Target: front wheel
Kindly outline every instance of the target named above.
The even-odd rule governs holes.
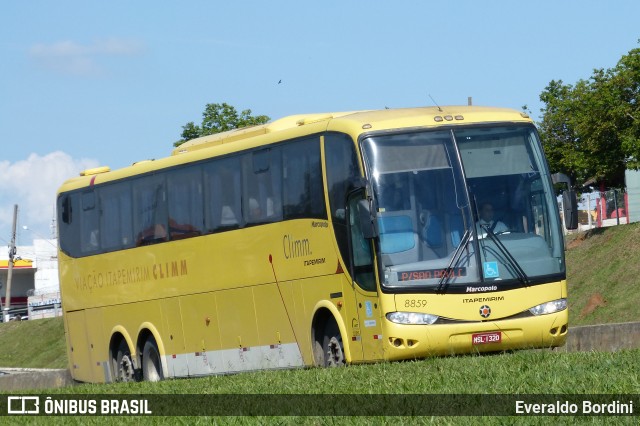
[[[337,324],[335,320],[330,319],[325,326],[322,348],[322,352],[324,359],[324,367],[341,367],[346,365],[346,360],[344,353],[343,340]]]
[[[150,337],[145,343],[142,356],[142,366],[143,378],[145,381],[156,382],[164,379],[164,376],[162,368],[161,358],[154,338]]]

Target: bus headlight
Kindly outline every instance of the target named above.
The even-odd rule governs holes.
[[[537,316],[542,315],[551,314],[556,312],[561,311],[567,308],[567,300],[564,298],[553,301],[541,304],[529,309],[532,314]]]
[[[410,312],[394,312],[386,314],[386,318],[390,321],[394,323],[401,324],[413,324],[428,325],[432,324],[437,321],[439,317],[434,315],[422,313]]]

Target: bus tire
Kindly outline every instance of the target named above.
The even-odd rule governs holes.
[[[156,382],[164,379],[161,359],[155,339],[150,337],[145,343],[142,356],[142,368],[143,378],[145,381]]]
[[[336,322],[333,318],[328,320],[325,326],[322,348],[322,352],[324,357],[324,366],[332,368],[337,367],[342,367],[346,365],[346,360],[344,354],[343,340]]]
[[[314,361],[314,365],[317,367],[325,367],[325,357],[323,347],[323,342],[324,336],[316,336],[313,342],[313,348],[312,346]]]
[[[135,371],[130,350],[125,340],[123,338],[120,342],[116,351],[115,356],[112,360],[113,362],[114,380],[117,382],[130,382],[135,380]]]

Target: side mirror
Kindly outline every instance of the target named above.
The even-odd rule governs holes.
[[[566,229],[570,230],[574,230],[578,228],[578,218],[577,197],[576,193],[573,189],[569,189],[562,192],[563,207],[563,211],[564,221]]]
[[[574,230],[578,228],[578,220],[577,197],[575,190],[571,189],[571,181],[569,177],[562,173],[556,173],[552,175],[552,180],[555,185],[566,185],[567,189],[562,192],[563,210],[564,222],[566,230]]]
[[[552,182],[554,186],[555,194],[560,196],[565,187],[570,190],[571,186],[571,179],[566,175],[562,173],[555,173],[551,175],[552,179]]]
[[[372,216],[370,202],[366,199],[361,199],[357,201],[356,207],[357,211],[357,215],[362,233],[365,239],[372,239],[378,236],[376,217]]]

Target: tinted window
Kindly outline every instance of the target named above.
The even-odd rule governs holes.
[[[133,183],[133,195],[134,233],[136,237],[136,245],[143,245],[157,242],[166,241],[168,237],[167,228],[167,203],[164,179],[162,175],[154,175],[136,179]]]
[[[241,203],[241,175],[240,156],[235,156],[221,159],[217,159],[209,163],[204,166],[205,192],[206,218],[206,224],[205,228],[207,232],[212,232],[230,229],[236,229],[243,225],[243,219]]]
[[[212,159],[196,165],[184,165],[150,175],[128,179],[62,195],[58,201],[58,208],[61,249],[74,257],[112,251],[244,227],[248,225],[276,222],[284,219],[307,218],[326,218],[321,165],[320,140],[318,136],[308,139],[288,142],[231,156]],[[336,152],[339,159],[343,152]]]
[[[102,187],[97,191],[99,195],[101,215],[100,216],[100,223],[101,249],[104,251],[110,251],[133,246],[132,227],[132,213],[130,184],[126,182],[123,182]]]
[[[81,194],[81,221],[80,240],[82,253],[90,254],[96,252],[99,248],[99,232],[98,215],[99,211],[96,207],[96,197],[94,191],[93,190]]]
[[[201,235],[204,224],[202,172],[200,166],[191,166],[171,171],[167,176],[168,201],[169,217],[169,231],[171,240],[186,238]]]
[[[243,156],[243,210],[245,222],[249,224],[256,224],[272,222],[282,220],[281,161],[280,149],[276,147],[271,147],[248,153]]]
[[[284,219],[307,218],[326,218],[320,156],[320,147],[318,138],[283,145],[283,173]]]
[[[80,209],[79,204],[80,200],[79,193],[73,193],[59,196],[57,209],[58,217],[58,226],[60,237],[60,246],[62,251],[72,256],[78,256],[79,239],[80,239],[79,230],[79,215]]]
[[[335,133],[329,133],[325,138],[325,157],[328,193],[329,193],[330,213],[334,224],[334,228],[338,245],[344,260],[349,259],[347,228],[345,213],[346,209],[346,199],[350,186],[350,181],[355,177],[360,175],[354,144],[352,140],[347,135]]]

